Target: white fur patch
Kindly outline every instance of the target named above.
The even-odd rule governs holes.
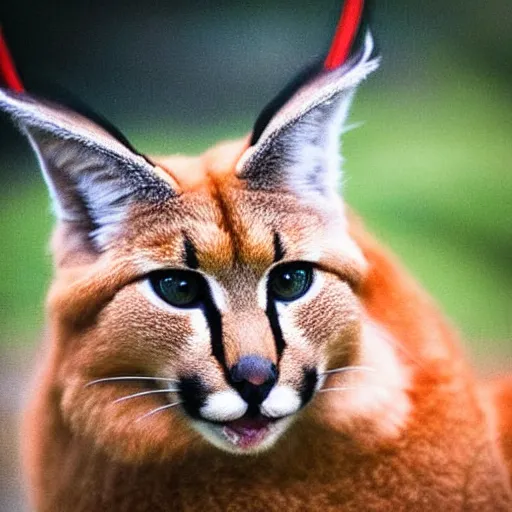
[[[328,376],[320,392],[325,408],[326,420],[334,425],[352,427],[354,436],[363,435],[360,429],[363,423],[367,431],[363,433],[386,437],[398,436],[404,427],[411,409],[411,404],[407,392],[410,382],[409,370],[398,360],[395,348],[396,343],[384,328],[365,318],[361,339],[361,352],[360,365],[371,370],[333,373]]]
[[[267,306],[267,293],[268,283],[267,285],[269,271],[267,271],[263,279],[260,280],[257,287],[257,299],[259,307],[264,311],[266,310]]]
[[[295,390],[288,386],[276,386],[271,391],[269,395],[261,405],[261,412],[265,415],[272,418],[278,418],[292,414],[298,411],[301,405],[301,400],[299,395]]]
[[[209,420],[225,422],[237,419],[243,416],[247,410],[247,404],[235,390],[225,390],[224,391],[216,392],[209,395],[204,406],[200,408],[200,415]]]
[[[213,301],[220,312],[225,312],[227,309],[227,302],[226,298],[227,294],[224,288],[220,285],[218,281],[202,272],[201,273],[208,283],[212,296]]]

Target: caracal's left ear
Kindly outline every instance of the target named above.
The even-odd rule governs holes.
[[[91,241],[99,251],[105,249],[122,222],[130,205],[137,201],[161,203],[176,195],[171,179],[161,170],[132,149],[129,144],[117,138],[101,125],[68,108],[32,96],[24,92],[0,89],[0,109],[10,114],[29,139],[37,155],[53,201],[54,210],[59,221],[73,223],[76,232]]]
[[[298,87],[292,87],[292,94],[287,98],[277,100],[283,105],[267,120],[257,122],[251,145],[241,158],[238,165],[238,175],[252,189],[275,190],[287,190],[298,195],[318,200],[318,195],[329,198],[338,193],[340,177],[340,137],[356,87],[378,66],[378,59],[372,59],[373,41],[369,31],[362,34],[360,47],[354,50],[353,45],[357,33],[362,31],[362,2],[348,0],[345,5],[332,48],[324,65],[309,70]],[[335,45],[340,42],[345,45],[340,52]],[[354,17],[354,10],[360,9],[359,18]],[[268,117],[268,108],[262,114]]]

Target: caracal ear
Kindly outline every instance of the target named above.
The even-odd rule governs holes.
[[[16,121],[22,132],[27,135],[38,157],[45,180],[48,186],[57,218],[62,221],[72,223],[90,239],[97,250],[105,250],[132,203],[136,201],[163,202],[176,195],[171,182],[166,180],[165,173],[93,121],[69,109],[34,97],[25,93],[0,89],[0,110],[4,110]]]
[[[247,182],[248,188],[268,190],[287,190],[300,196],[318,199],[318,194],[328,198],[338,193],[340,178],[340,138],[348,113],[351,101],[357,86],[373,71],[378,67],[378,59],[372,59],[373,43],[371,35],[367,32],[360,50],[339,67],[332,69],[318,66],[273,116],[254,142],[242,156],[238,166],[238,176]]]

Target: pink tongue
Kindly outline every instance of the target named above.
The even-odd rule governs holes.
[[[260,444],[266,436],[268,432],[268,426],[271,420],[261,417],[259,418],[242,418],[226,423],[224,428],[225,432],[234,444],[241,448],[248,448]],[[230,432],[235,435],[234,439],[229,433]]]

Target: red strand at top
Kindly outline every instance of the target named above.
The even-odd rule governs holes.
[[[3,35],[1,27],[0,28],[0,85],[4,85],[11,90],[17,92],[17,93],[24,92],[24,88],[20,78],[17,72],[12,58]]]
[[[364,4],[364,0],[346,0],[336,30],[330,50],[324,64],[325,70],[332,70],[341,66],[346,60],[350,53],[351,47],[357,35],[360,25],[362,17]]]

